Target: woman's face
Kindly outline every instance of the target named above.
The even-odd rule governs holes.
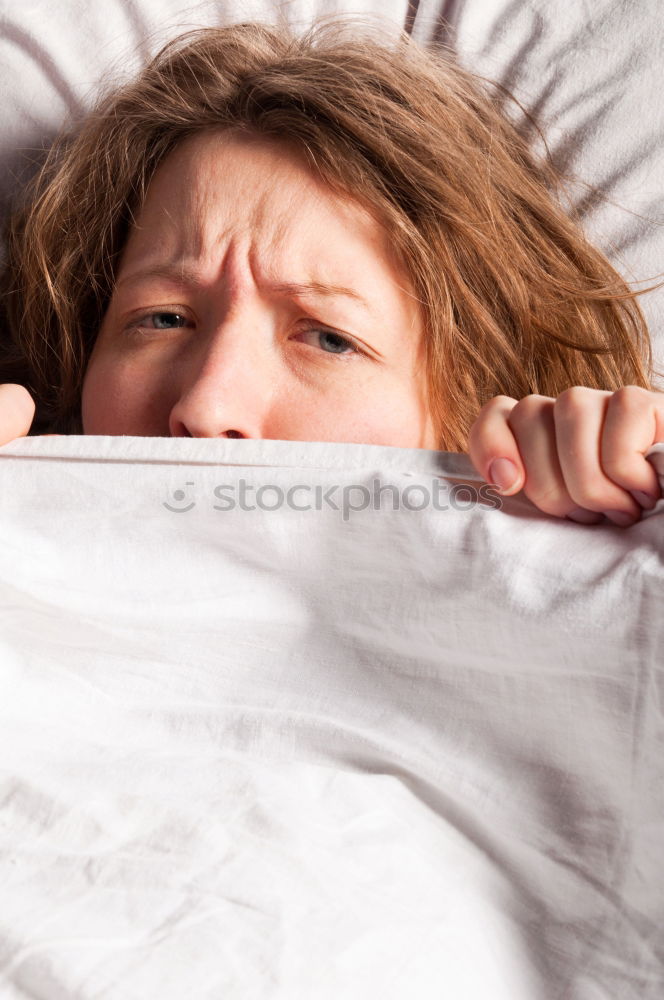
[[[264,438],[385,444],[402,447],[438,447],[427,405],[425,357],[421,313],[407,279],[393,260],[386,231],[360,206],[335,194],[309,172],[295,153],[276,143],[222,132],[187,138],[157,170],[123,253],[115,288],[83,381],[82,424],[85,434]]]

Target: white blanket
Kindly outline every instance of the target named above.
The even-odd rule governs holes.
[[[440,1000],[660,1000],[664,992],[664,654],[664,503],[634,528],[586,527],[545,517],[519,496],[496,508],[496,494],[482,490],[465,457],[371,446],[268,441],[66,437],[22,440],[0,448],[0,996],[5,1000],[181,1000],[185,997],[287,1000]],[[664,474],[662,445],[652,459]]]

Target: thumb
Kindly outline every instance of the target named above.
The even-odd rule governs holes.
[[[508,418],[517,401],[507,396],[498,396],[489,401],[482,409],[471,428],[469,435],[469,454],[478,473],[489,483],[495,486],[502,495],[513,495],[521,489],[525,480],[525,472],[516,440],[508,423]]]
[[[517,492],[523,486],[523,475],[515,461],[506,457],[499,457],[492,460],[489,465],[487,471],[486,480],[497,488],[500,493],[504,495],[511,495]]]
[[[35,403],[26,389],[22,386],[15,384],[1,384],[0,389],[0,446],[18,437],[28,435],[35,413]]]

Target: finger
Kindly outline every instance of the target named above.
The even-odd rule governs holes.
[[[469,453],[474,466],[487,483],[494,485],[502,495],[512,495],[521,489],[525,478],[525,474],[519,450],[508,422],[509,415],[517,404],[517,400],[506,396],[496,396],[483,407],[470,430],[469,439]]]
[[[658,478],[650,462],[645,458],[645,454],[652,444],[664,440],[664,393],[650,391],[633,386],[628,386],[615,392],[609,403],[605,420],[601,444],[601,465],[610,479],[632,495],[643,508],[651,510],[661,495]]]
[[[609,477],[601,455],[601,445],[605,432],[606,420],[614,393],[581,387],[572,387],[561,394],[554,402],[553,413],[558,456],[567,491],[576,505],[589,510],[604,513],[614,523],[624,526],[634,523],[640,517],[641,509],[631,494]]]
[[[523,492],[542,511],[560,517],[565,516],[585,524],[597,523],[601,519],[601,515],[582,506],[570,495],[560,463],[554,416],[555,400],[551,397],[532,395],[520,401],[510,414],[509,422],[517,443],[526,472]]]
[[[35,404],[27,390],[22,386],[14,384],[1,384],[0,389],[0,446],[18,437],[27,435],[33,420],[35,411]]]

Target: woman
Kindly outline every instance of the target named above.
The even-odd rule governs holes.
[[[536,161],[524,141],[472,76],[450,62],[422,54],[410,40],[390,48],[331,29],[297,39],[264,26],[241,25],[187,35],[168,46],[134,83],[107,96],[73,140],[57,143],[10,230],[3,298],[7,339],[0,365],[1,381],[25,385],[37,402],[36,432],[257,437],[350,441],[469,451],[479,473],[510,495],[520,489],[544,511],[592,524],[605,514],[617,524],[631,524],[660,497],[656,477],[643,452],[664,434],[663,396],[650,391],[650,356],[645,326],[633,294],[554,200],[559,184],[552,169]],[[16,417],[4,416],[4,440],[30,429],[29,402],[24,394]],[[3,398],[19,401],[20,389],[9,385]]]

